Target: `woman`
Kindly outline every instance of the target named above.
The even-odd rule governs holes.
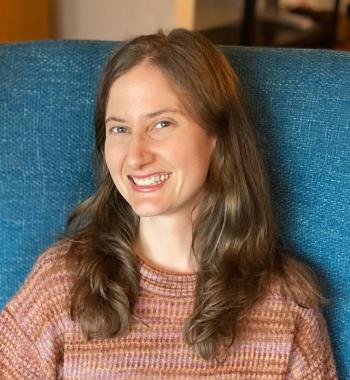
[[[278,247],[266,178],[254,137],[243,107],[237,78],[224,56],[208,40],[194,32],[175,30],[167,36],[162,33],[135,38],[112,55],[102,77],[95,111],[96,159],[99,186],[95,194],[79,207],[70,218],[70,232],[64,242],[58,243],[41,256],[22,289],[7,305],[0,319],[0,378],[51,379],[86,379],[337,379],[326,326],[318,305],[322,299],[309,271]]]

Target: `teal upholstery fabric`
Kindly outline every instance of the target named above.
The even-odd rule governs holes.
[[[325,309],[340,379],[350,379],[350,282],[349,278],[350,246],[350,54],[331,51],[226,47],[224,50],[241,79],[243,91],[252,121],[256,126],[269,173],[275,210],[280,226],[280,237],[284,244],[296,251],[301,258],[315,269],[331,302]],[[65,222],[70,212],[95,189],[92,166],[93,127],[92,122],[96,86],[103,64],[112,50],[119,43],[86,41],[41,41],[0,46],[0,309],[16,291],[30,270],[38,254],[64,231]]]

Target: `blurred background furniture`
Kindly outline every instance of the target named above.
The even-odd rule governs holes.
[[[257,129],[270,177],[274,206],[279,223],[281,240],[315,269],[331,302],[325,309],[340,380],[350,379],[350,253],[350,115],[350,53],[315,50],[225,47],[224,51],[241,79],[251,118]],[[15,292],[31,269],[38,254],[61,234],[69,213],[94,191],[94,177],[92,167],[93,130],[92,123],[96,85],[103,64],[113,48],[120,45],[111,42],[75,41],[43,41],[39,42],[0,45],[0,297],[0,309]]]
[[[316,11],[309,8],[295,8],[288,11],[280,9],[280,5],[278,0],[266,0],[266,4],[265,11],[259,15],[256,14],[257,0],[244,0],[244,10],[241,23],[237,25],[233,24],[227,25],[200,31],[217,44],[230,45],[262,46],[316,48],[330,48],[333,46],[335,39],[339,6],[339,0],[333,0],[334,3],[332,11]]]
[[[0,42],[46,39],[113,40],[124,40],[140,34],[148,34],[160,29],[167,31],[179,27],[201,31],[216,43],[226,45],[329,48],[344,50],[350,50],[350,16],[347,11],[350,6],[350,0],[200,0],[106,0],[49,0],[37,0],[33,1],[23,0],[0,0]]]

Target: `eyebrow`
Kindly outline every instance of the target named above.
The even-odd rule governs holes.
[[[158,116],[164,113],[174,113],[183,114],[178,109],[170,108],[166,108],[153,112],[149,113],[144,116],[147,118],[153,118]],[[126,120],[123,119],[116,116],[109,116],[105,121],[105,123],[108,123],[110,121],[114,121],[119,122],[126,123]]]

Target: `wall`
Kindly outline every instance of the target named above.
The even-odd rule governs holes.
[[[240,20],[243,10],[243,0],[196,0],[194,29],[201,30],[217,26],[236,22]]]
[[[176,15],[175,8],[176,4],[176,0],[55,0],[52,12],[54,27],[54,33],[57,38],[78,39],[123,40],[144,33],[152,33],[163,27],[165,31],[175,28]]]

